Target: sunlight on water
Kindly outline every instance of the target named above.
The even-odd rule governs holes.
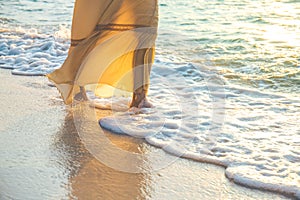
[[[157,42],[157,55],[151,81],[150,98],[154,101],[156,108],[140,115],[129,117],[127,112],[116,112],[115,116],[120,122],[118,131],[108,118],[101,125],[119,132],[129,134],[134,128],[132,124],[139,126],[141,135],[150,130],[157,131],[157,126],[162,127],[155,135],[143,135],[149,143],[161,147],[167,146],[166,151],[196,160],[226,166],[226,176],[238,183],[253,187],[279,192],[300,198],[300,132],[299,128],[300,104],[300,2],[289,0],[284,1],[262,0],[223,1],[217,0],[210,1],[198,0],[161,0],[159,34]],[[0,67],[11,69],[13,74],[24,75],[41,75],[51,72],[62,64],[67,55],[69,44],[71,17],[74,2],[60,0],[39,2],[27,0],[21,1],[0,1],[0,30]],[[221,113],[224,106],[223,126],[215,130],[212,113]],[[209,80],[222,80],[222,84],[208,87]],[[219,100],[223,106],[214,105]],[[167,144],[177,144],[172,147]],[[126,108],[127,104],[119,107]],[[179,99],[182,103],[177,105]],[[167,120],[166,124],[160,122]],[[18,15],[14,14],[17,9]]]
[[[235,1],[193,1],[193,3],[184,1],[171,1],[165,0],[165,6],[161,7],[161,11],[165,14],[161,20],[161,28],[170,27],[181,34],[179,38],[171,40],[177,44],[170,42],[169,48],[173,48],[177,55],[184,56],[196,63],[201,64],[209,59],[211,65],[219,69],[221,74],[230,80],[241,84],[245,84],[254,88],[267,89],[271,91],[290,92],[299,92],[299,78],[300,70],[299,66],[300,36],[300,10],[297,2],[252,1],[242,1],[238,3]],[[160,41],[168,41],[162,34],[160,37],[166,39]],[[203,55],[209,55],[204,58]],[[174,7],[178,9],[171,9]]]
[[[266,27],[265,34],[263,35],[266,40],[268,40],[273,43],[278,43],[282,42],[287,44],[288,45],[292,47],[298,44],[296,44],[299,39],[296,33],[291,33],[285,30],[283,27],[279,26],[273,26],[275,25],[268,27]]]

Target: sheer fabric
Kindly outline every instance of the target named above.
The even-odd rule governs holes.
[[[158,9],[157,0],[76,0],[72,24],[71,39],[71,45],[68,56],[61,68],[56,70],[52,73],[47,75],[50,80],[54,82],[56,86],[59,90],[66,104],[72,103],[74,97],[80,90],[80,86],[92,85],[97,96],[108,97],[119,91],[132,92],[137,88],[142,86],[147,88],[152,63],[154,58],[154,53],[155,41],[157,33],[158,17]]]

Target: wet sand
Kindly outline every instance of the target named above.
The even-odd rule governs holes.
[[[0,118],[0,199],[121,199],[230,199],[290,199],[281,195],[243,187],[230,182],[224,175],[224,168],[208,164],[175,157],[166,153],[162,150],[149,145],[142,139],[116,135],[101,129],[97,123],[97,119],[111,114],[111,111],[95,110],[85,104],[79,104],[75,107],[66,107],[61,100],[56,89],[48,86],[48,80],[44,77],[32,77],[12,76],[9,70],[0,69],[0,103],[1,107]],[[143,172],[141,173],[128,173],[133,172]]]

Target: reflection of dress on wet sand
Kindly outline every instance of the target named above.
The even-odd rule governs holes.
[[[97,96],[108,97],[117,92],[125,91],[133,94],[133,100],[131,106],[138,106],[145,97],[148,88],[150,71],[154,56],[154,48],[157,31],[158,15],[158,11],[157,0],[76,0],[73,17],[71,39],[71,45],[68,56],[61,68],[56,70],[52,73],[47,75],[49,79],[53,81],[61,93],[66,104],[72,103],[75,95],[81,91],[82,86],[93,88]]]

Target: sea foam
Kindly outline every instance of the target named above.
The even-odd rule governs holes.
[[[299,99],[279,94],[269,93],[261,91],[239,87],[222,82],[222,78],[217,79],[212,71],[186,63],[181,63],[177,65],[161,61],[165,58],[158,57],[159,61],[153,67],[149,97],[155,107],[132,112],[132,109],[120,111],[116,109],[111,117],[104,118],[99,121],[101,126],[114,132],[144,138],[148,143],[161,148],[174,155],[199,161],[224,166],[226,170],[226,176],[235,182],[249,187],[276,192],[299,198],[300,186],[300,132],[298,124],[300,120],[299,113],[300,108]],[[128,106],[128,99],[123,101],[123,107]],[[197,81],[191,81],[195,76],[202,77]],[[112,106],[117,100],[111,99]],[[190,70],[189,76],[185,73]]]
[[[300,134],[299,125],[300,117],[299,113],[300,107],[299,95],[287,96],[286,94],[272,93],[239,87],[229,84],[220,77],[216,71],[208,66],[198,66],[192,63],[187,63],[182,59],[160,53],[159,48],[151,76],[151,87],[149,93],[149,98],[155,106],[154,108],[138,110],[128,110],[129,98],[118,99],[92,99],[93,106],[103,109],[112,109],[114,114],[110,117],[100,120],[101,126],[118,133],[144,138],[149,143],[163,149],[172,154],[202,162],[212,163],[226,167],[226,176],[235,182],[247,186],[282,193],[300,199]],[[1,30],[0,41],[0,68],[12,69],[12,74],[23,75],[42,75],[51,72],[61,66],[67,55],[69,45],[68,38],[69,31],[63,28],[54,35],[41,34],[34,30],[19,29],[11,30]]]
[[[0,53],[1,57],[0,66],[2,68],[8,69],[12,69],[12,74],[19,75],[38,76],[47,74],[60,67],[66,57],[69,46],[68,37],[69,33],[63,26],[54,35],[50,35],[38,33],[37,29],[29,29],[17,28],[13,30],[9,29],[5,29],[1,30],[0,41]]]

